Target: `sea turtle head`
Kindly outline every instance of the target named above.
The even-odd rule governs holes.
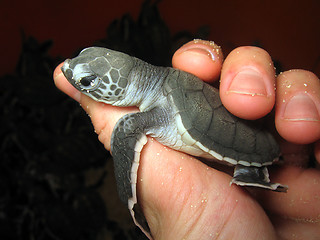
[[[128,83],[128,76],[133,66],[133,62],[131,57],[123,53],[99,47],[91,47],[82,50],[78,56],[72,59],[67,59],[61,69],[67,79],[75,88],[97,101],[101,101],[106,103],[111,104],[124,98]]]

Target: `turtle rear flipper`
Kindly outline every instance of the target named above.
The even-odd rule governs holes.
[[[286,192],[288,188],[286,185],[282,185],[279,183],[270,183],[270,181],[267,167],[261,167],[247,166],[237,165],[234,170],[234,175],[232,181],[231,179],[231,184],[233,183],[242,186],[248,186],[259,187],[279,192]]]

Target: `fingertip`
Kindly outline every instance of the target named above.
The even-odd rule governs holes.
[[[281,137],[290,142],[298,144],[309,144],[314,142],[318,140],[320,136],[320,132],[319,123],[311,122],[305,123],[307,122],[299,121],[292,121],[292,122],[284,120],[279,120],[279,119],[275,121],[276,125],[276,128]]]
[[[277,99],[275,121],[277,130],[282,137],[288,141],[299,144],[308,144],[316,141],[320,139],[320,82],[316,75],[308,71],[302,70],[290,70],[279,75],[277,81]]]
[[[257,96],[250,96],[238,94],[230,94],[228,93],[224,94],[220,94],[223,104],[228,110],[230,112],[234,115],[240,118],[250,120],[255,120],[261,118],[270,113],[273,108],[275,102],[274,97],[265,98]]]
[[[54,81],[61,73],[62,75],[61,67],[63,66],[64,62],[63,62],[59,64],[55,69],[53,73],[53,75]]]
[[[231,52],[225,60],[221,75],[220,91],[220,95],[223,105],[233,114],[241,118],[252,120],[260,118],[269,113],[273,108],[275,101],[275,73],[272,61],[270,55],[263,49],[255,47],[239,47]]]
[[[197,76],[204,81],[208,82],[212,82],[218,78],[220,74],[221,69],[223,60],[223,56],[221,48],[218,45],[211,41],[197,40],[193,40],[184,45],[179,49],[175,53],[172,59],[172,63],[173,67],[193,74]]]

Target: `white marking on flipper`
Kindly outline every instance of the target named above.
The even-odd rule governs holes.
[[[278,190],[278,191],[282,192],[286,192],[288,188],[288,186],[287,185],[283,185],[279,183],[270,183],[269,185],[265,185],[258,183],[248,183],[240,181],[238,181],[234,179],[233,178],[230,182],[230,185],[235,184],[241,186],[254,187],[258,187],[271,190],[277,191],[277,188],[282,190]]]
[[[136,189],[137,185],[137,174],[139,166],[140,156],[141,151],[143,147],[147,142],[147,138],[146,135],[142,135],[140,139],[136,142],[135,149],[134,148],[135,154],[134,158],[130,172],[131,185],[132,191],[132,197],[128,199],[128,208],[132,217],[133,220],[136,226],[138,226],[145,235],[150,239],[152,239],[152,238],[149,232],[144,229],[138,222],[135,217],[135,213],[133,209],[136,203],[137,205],[137,193]]]
[[[230,182],[230,185],[235,184],[241,186],[259,187],[262,188],[280,192],[286,192],[288,188],[288,186],[287,185],[283,185],[279,183],[271,183],[270,180],[268,171],[267,167],[263,167],[262,170],[263,176],[264,174],[264,179],[260,179],[264,181],[264,183],[255,182],[251,181],[249,182],[236,179],[237,175],[242,173],[240,169],[238,174],[235,173],[234,176]]]

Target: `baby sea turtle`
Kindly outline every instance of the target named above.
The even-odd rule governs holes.
[[[147,140],[147,135],[154,137],[161,143],[172,148],[192,155],[216,160],[226,164],[235,166],[233,178],[231,182],[243,186],[251,186],[264,188],[276,191],[285,192],[287,187],[278,183],[270,183],[267,167],[279,158],[279,147],[271,134],[256,127],[252,126],[251,122],[237,118],[227,111],[222,104],[219,95],[218,90],[210,86],[191,74],[173,68],[153,66],[139,59],[120,52],[98,47],[85,48],[76,58],[66,60],[61,70],[69,82],[76,88],[94,100],[117,106],[135,106],[139,107],[140,112],[127,114],[118,121],[112,133],[111,146],[119,195],[122,201],[127,204],[135,223],[151,238],[146,221],[137,203],[136,185],[137,181],[137,172],[139,165],[140,153]]]

